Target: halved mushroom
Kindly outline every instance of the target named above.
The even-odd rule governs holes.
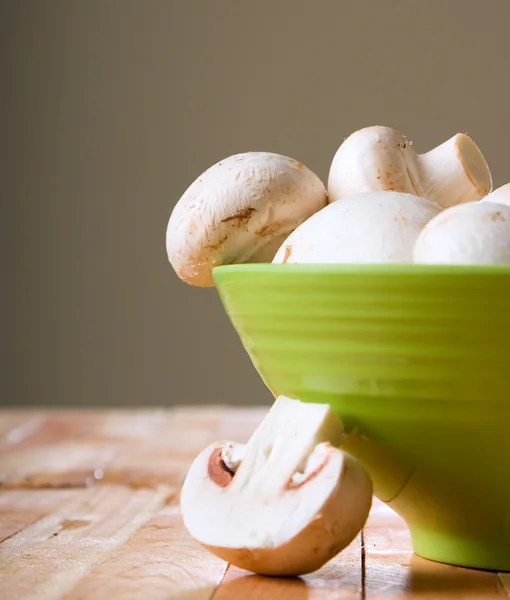
[[[244,448],[229,442],[218,442],[208,447],[196,458],[189,471],[181,493],[181,513],[185,525],[193,537],[219,557],[246,570],[267,575],[298,575],[316,570],[349,544],[364,525],[370,509],[372,497],[372,482],[359,462],[333,446],[339,444],[343,434],[342,424],[327,404],[308,404],[280,396]]]
[[[510,206],[493,202],[472,202],[447,209],[430,221],[425,227],[417,239],[414,250],[414,262],[432,264],[486,264],[510,264]]]
[[[214,286],[211,272],[213,267],[223,264],[251,262],[271,262],[277,250],[288,234],[309,217],[327,204],[327,195],[325,187],[318,177],[300,162],[278,154],[262,152],[248,152],[231,156],[210,167],[188,188],[176,205],[169,219],[166,235],[166,247],[169,261],[180,278],[190,284],[203,287]]]
[[[284,242],[272,262],[276,263],[411,263],[414,244],[420,232],[427,222],[441,211],[441,207],[431,201],[409,194],[383,191],[357,195],[332,203],[311,217],[291,234]]]
[[[333,202],[341,198],[362,193],[381,190],[405,192],[429,199],[444,207],[480,199],[490,191],[492,184],[490,170],[481,152],[471,138],[464,134],[458,134],[427,153],[418,156],[412,147],[412,143],[400,132],[391,128],[382,126],[373,126],[356,131],[342,143],[335,155],[330,169],[328,185],[329,202]]]
[[[482,199],[482,202],[492,202],[502,204],[510,205],[510,182],[509,184],[504,185],[489,193],[486,197]]]

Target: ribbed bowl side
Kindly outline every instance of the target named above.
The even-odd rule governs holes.
[[[238,265],[215,268],[214,278],[227,314],[260,375],[275,395],[281,394],[304,401],[331,403],[349,430],[356,431],[400,458],[431,487],[430,505],[456,503],[462,494],[468,494],[475,514],[482,506],[499,514],[493,526],[507,526],[510,543],[510,275],[510,267],[438,267],[414,265],[350,266],[334,265]]]

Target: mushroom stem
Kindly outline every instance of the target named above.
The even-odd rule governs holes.
[[[478,200],[490,191],[492,184],[490,170],[481,152],[471,138],[464,134],[457,134],[445,142],[425,154],[418,157],[412,145],[402,133],[389,127],[375,126],[359,130],[347,138],[338,149],[331,166],[328,181],[329,202],[364,193],[379,191],[392,191],[410,193],[430,200],[445,208],[461,203]]]
[[[474,201],[487,194],[492,189],[492,180],[489,168],[480,150],[471,138],[464,134],[457,134],[430,151],[419,156],[417,162],[417,175],[421,196],[432,199],[441,197],[441,205],[446,208],[464,202]]]
[[[311,452],[318,443],[328,441],[335,446],[340,443],[343,432],[342,422],[329,410],[328,405],[316,405],[312,403],[305,403],[280,396],[272,407],[268,415],[254,433],[246,447],[243,459],[239,466],[232,484],[234,489],[241,490],[249,486],[254,491],[264,485],[266,491],[275,491],[280,488],[282,481],[290,481],[295,472],[306,465]]]

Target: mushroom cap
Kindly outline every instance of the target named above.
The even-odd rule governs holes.
[[[493,202],[472,202],[455,206],[445,210],[427,224],[417,239],[414,250],[414,262],[418,263],[439,264],[463,264],[467,265],[500,264],[510,264],[510,206]]]
[[[414,244],[420,232],[427,222],[442,210],[438,205],[428,200],[409,194],[395,192],[379,191],[348,197],[328,205],[296,229],[284,242],[272,262],[277,263],[411,263]]]
[[[265,575],[301,575],[318,569],[348,545],[357,535],[367,519],[372,500],[372,483],[367,473],[356,459],[325,443],[316,446],[311,459],[321,465],[317,472],[301,483],[264,488],[264,484],[260,482],[257,490],[245,494],[231,493],[226,482],[214,483],[209,476],[211,457],[230,442],[217,442],[204,450],[193,463],[181,494],[181,512],[183,520],[190,534],[213,553],[226,561],[246,570]]]
[[[298,575],[316,570],[351,542],[362,527],[368,515],[372,499],[372,482],[359,461],[333,447],[340,444],[344,436],[343,425],[329,405],[302,402],[279,396],[246,445],[239,450],[230,442],[222,441],[212,444],[197,457],[190,468],[181,492],[181,514],[185,525],[193,537],[219,557],[240,567],[258,573],[274,575]]]
[[[284,238],[300,224],[327,204],[327,195],[324,185],[314,173],[301,163],[291,158],[277,154],[264,152],[248,152],[231,156],[213,165],[194,181],[179,200],[170,217],[166,233],[166,247],[169,261],[180,278],[191,284],[204,287],[213,287],[212,270],[216,265],[249,262],[270,262]]]
[[[510,183],[502,186],[491,192],[486,197],[482,199],[482,202],[492,202],[501,204],[505,204],[510,206]]]
[[[378,191],[416,192],[417,188],[410,173],[407,164],[413,162],[407,157],[411,156],[416,160],[416,155],[412,149],[410,143],[402,133],[389,127],[381,126],[372,126],[358,130],[345,139],[336,152],[331,165],[328,180],[328,193],[330,202],[356,194]]]

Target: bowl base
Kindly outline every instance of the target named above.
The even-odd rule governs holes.
[[[421,557],[438,562],[464,567],[494,571],[510,571],[510,546],[508,536],[498,539],[491,538],[485,539],[474,538],[466,535],[410,527],[414,552]]]

